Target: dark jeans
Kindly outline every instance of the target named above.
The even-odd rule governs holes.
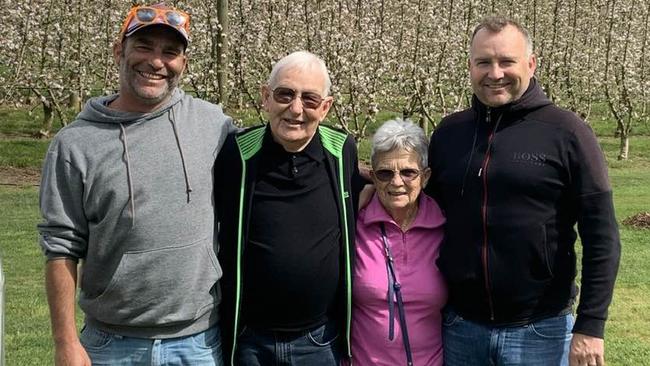
[[[461,317],[452,310],[447,309],[443,315],[443,331],[444,361],[446,366],[510,366],[514,365],[531,366],[568,366],[568,357],[570,342],[572,337],[573,315],[569,314],[539,320],[524,326],[506,327],[492,327],[467,320]]]
[[[310,366],[338,366],[340,358],[338,336],[338,328],[333,321],[308,331],[288,332],[275,332],[245,327],[238,339],[236,351],[236,364],[243,366],[297,366],[301,365]]]

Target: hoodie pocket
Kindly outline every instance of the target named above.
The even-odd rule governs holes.
[[[187,245],[178,247],[169,247],[143,251],[125,252],[109,284],[103,293],[94,299],[83,299],[79,302],[83,310],[91,316],[104,323],[143,327],[168,326],[193,321],[217,306],[217,288],[216,284],[222,273],[214,252],[212,238],[204,238]]]
[[[476,227],[469,226],[464,219],[456,222],[447,222],[445,232],[437,263],[446,280],[456,286],[456,288],[463,288],[468,291],[477,291],[477,289],[470,289],[466,287],[482,283],[482,275],[481,252],[482,244],[477,234],[480,229]],[[479,290],[483,287],[479,286]]]
[[[524,300],[528,297],[535,300],[553,277],[552,266],[550,260],[553,249],[548,247],[546,228],[544,224],[532,224],[525,226],[497,226],[489,228],[490,238],[489,249],[490,253],[489,264],[493,280],[493,285],[496,297]]]

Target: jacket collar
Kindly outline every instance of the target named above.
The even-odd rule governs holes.
[[[325,157],[319,131],[318,129],[313,137],[304,149],[299,152],[294,153],[288,152],[278,143],[273,139],[270,124],[267,123],[264,139],[262,147],[264,153],[268,153],[275,157],[282,156],[286,156],[298,154],[302,155],[303,154],[315,161],[322,161]]]
[[[492,113],[518,114],[518,113],[531,111],[547,105],[552,104],[552,101],[548,98],[534,76],[530,81],[528,88],[524,93],[521,98],[505,105],[495,108],[491,108]],[[472,97],[472,109],[476,111],[479,116],[485,115],[488,107],[479,100],[474,93]]]
[[[446,220],[439,207],[432,198],[426,196],[424,192],[421,192],[418,198],[418,211],[415,219],[408,230],[415,228],[423,228],[430,229],[438,227],[444,224]],[[363,214],[358,215],[362,218],[364,225],[376,224],[383,222],[391,223],[399,227],[381,203],[376,192],[370,202],[363,210]]]

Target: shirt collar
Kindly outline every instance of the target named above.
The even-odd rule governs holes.
[[[320,137],[319,129],[317,130],[314,136],[303,150],[299,152],[288,152],[278,143],[273,138],[271,132],[270,125],[267,124],[265,136],[265,140],[263,146],[264,152],[271,154],[277,157],[282,156],[299,155],[303,155],[314,161],[321,161],[325,158],[324,149]]]
[[[417,227],[424,228],[433,228],[438,227],[444,224],[446,220],[441,210],[435,201],[423,192],[421,192],[418,198],[418,212],[409,230]],[[363,209],[365,212],[359,216],[363,217],[364,224],[368,225],[383,222],[388,222],[398,226],[380,202],[376,192],[367,206]]]

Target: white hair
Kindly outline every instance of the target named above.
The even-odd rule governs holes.
[[[419,127],[409,120],[405,120],[398,118],[390,120],[381,125],[374,135],[371,156],[371,164],[375,168],[376,158],[378,154],[389,152],[397,149],[411,151],[415,152],[419,156],[420,168],[427,167],[428,147],[428,141],[422,128]]]
[[[308,71],[320,72],[323,74],[325,81],[325,88],[323,91],[325,97],[330,94],[331,82],[327,68],[324,61],[319,57],[314,54],[307,51],[296,51],[282,58],[274,65],[269,77],[267,84],[272,88],[274,88],[281,71],[296,68]]]

